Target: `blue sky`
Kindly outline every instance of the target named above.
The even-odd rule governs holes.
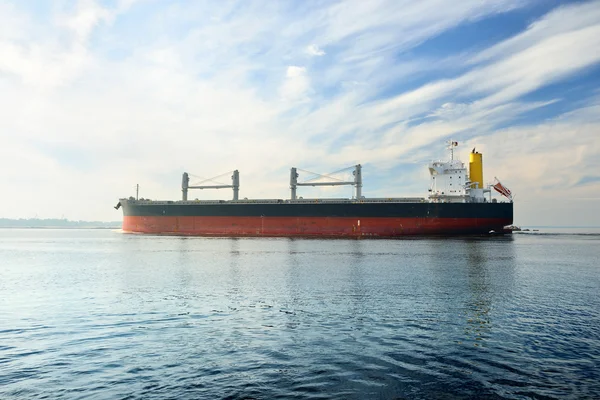
[[[156,0],[0,1],[0,177],[2,217],[59,217],[110,220],[121,218],[111,207],[119,197],[130,196],[139,182],[143,197],[172,200],[179,197],[180,174],[184,171],[208,177],[239,168],[243,198],[287,198],[290,166],[324,173],[362,162],[366,197],[425,196],[429,186],[426,162],[445,157],[444,142],[451,138],[460,142],[458,156],[464,160],[473,146],[483,152],[485,181],[498,178],[516,194],[515,223],[525,225],[600,225],[600,87],[600,1],[502,0],[421,1],[383,0],[361,1],[160,1]],[[350,188],[302,189],[304,196],[350,196]],[[229,192],[198,192],[200,198],[228,198]]]

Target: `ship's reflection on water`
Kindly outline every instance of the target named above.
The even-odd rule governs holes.
[[[443,308],[444,320],[452,321],[461,327],[462,334],[456,336],[456,343],[476,346],[486,346],[486,342],[490,337],[494,328],[493,308],[495,300],[502,300],[509,294],[514,281],[515,258],[513,237],[508,236],[489,238],[458,238],[446,240],[433,240],[429,260],[434,279],[431,285],[440,304],[446,304]]]
[[[473,338],[475,341],[474,346],[485,345],[484,340],[489,337],[489,333],[492,328],[490,314],[493,296],[485,253],[482,251],[480,243],[476,241],[466,243],[467,256],[466,261],[466,267],[468,291],[470,295],[468,300],[465,305],[465,311],[466,325],[464,330],[466,338]]]

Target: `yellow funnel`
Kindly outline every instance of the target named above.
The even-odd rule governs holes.
[[[469,177],[472,184],[472,188],[477,188],[482,189],[484,188],[483,183],[483,171],[482,158],[482,154],[477,152],[470,153],[469,170],[470,175]],[[479,185],[474,185],[477,183]]]

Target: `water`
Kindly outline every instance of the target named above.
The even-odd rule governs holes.
[[[337,398],[343,399],[450,398],[600,398],[600,234],[515,234],[512,238],[375,240],[340,240],[187,238],[129,235],[107,230],[0,230],[0,398],[52,399]]]

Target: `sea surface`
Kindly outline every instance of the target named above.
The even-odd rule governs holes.
[[[497,398],[520,399],[600,399],[600,234],[599,230],[538,229],[506,237],[464,238],[416,238],[397,240],[321,240],[278,238],[190,238],[132,235],[110,230],[0,229],[0,399],[412,399]]]

